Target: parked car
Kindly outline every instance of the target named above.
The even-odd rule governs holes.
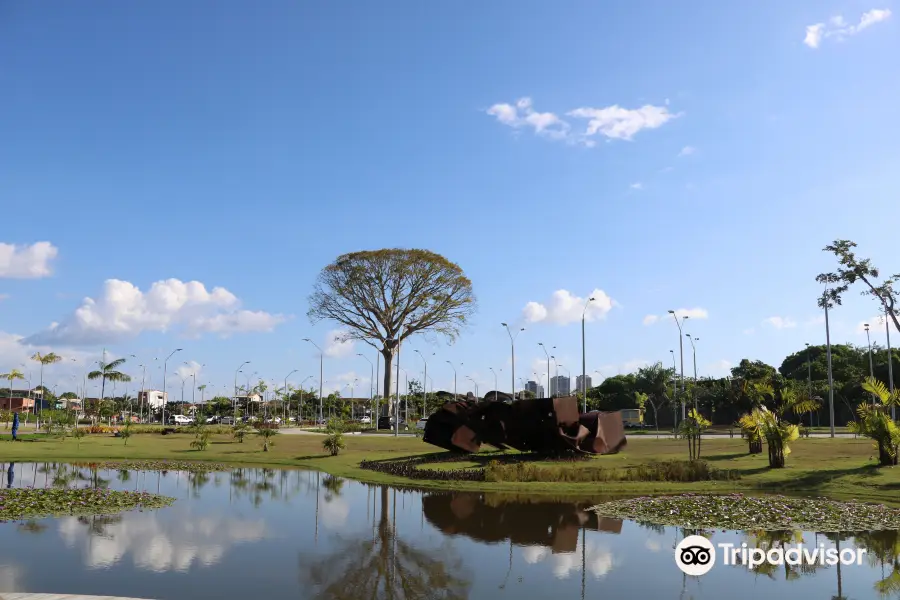
[[[173,415],[170,420],[170,424],[179,425],[186,425],[194,423],[194,419],[185,415]]]
[[[217,416],[211,416],[206,419],[206,423],[209,424],[217,424],[220,422],[220,418]]]
[[[393,417],[383,416],[378,419],[377,429],[381,429],[390,430],[395,428],[395,422]],[[402,418],[399,423],[399,430],[408,430],[408,425]]]
[[[275,424],[280,424],[281,422],[281,418],[279,417],[270,417],[265,420],[266,423]]]
[[[234,418],[229,416],[226,416],[219,419],[219,423],[225,425],[233,425],[234,423]]]
[[[422,430],[423,432],[426,427],[427,423],[427,417],[425,417],[418,420],[415,427],[418,430]]]
[[[359,422],[362,424],[371,424],[371,418],[368,416],[364,416],[360,418]]]

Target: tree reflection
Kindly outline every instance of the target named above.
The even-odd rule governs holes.
[[[47,525],[44,524],[32,519],[30,519],[17,525],[17,529],[21,532],[25,532],[35,534],[43,533],[42,532],[47,529]]]
[[[781,548],[785,550],[800,543],[804,543],[803,535],[801,531],[786,530],[780,531],[754,530],[756,531],[744,531],[749,548],[763,548],[766,552],[770,549]],[[826,567],[820,563],[808,564],[804,561],[797,565],[790,565],[785,560],[783,565],[776,565],[766,561],[752,569],[756,573],[774,579],[779,569],[783,569],[785,580],[789,581],[798,579],[804,575],[811,575]]]
[[[396,531],[396,518],[391,522],[388,515],[388,487],[380,487],[380,514],[374,538],[342,540],[334,551],[325,556],[300,554],[301,583],[315,585],[317,598],[334,600],[381,599],[409,599],[442,598],[448,600],[465,600],[472,582],[460,575],[462,564],[458,557],[450,558],[452,550],[446,547],[439,552],[423,551],[400,539]],[[396,516],[396,491],[393,508]]]
[[[121,515],[93,515],[89,516],[78,516],[76,521],[86,527],[90,535],[104,538],[113,539],[114,536],[107,531],[107,527],[111,525],[121,523],[123,519]]]
[[[893,530],[861,532],[854,535],[856,548],[866,548],[869,564],[881,566],[883,578],[875,583],[875,590],[883,597],[896,596],[900,591],[900,532]],[[890,573],[884,577],[885,566],[890,567]]]

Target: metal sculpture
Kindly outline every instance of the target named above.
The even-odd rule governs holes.
[[[597,412],[579,413],[577,397],[520,400],[510,403],[499,401],[453,401],[445,403],[439,410],[429,416],[423,437],[424,441],[452,452],[477,453],[484,443],[502,450],[511,447],[520,451],[547,454],[560,454],[572,452],[581,452],[593,454],[608,454],[618,452],[627,444],[620,412]]]

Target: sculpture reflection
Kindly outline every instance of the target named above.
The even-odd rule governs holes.
[[[356,538],[339,541],[335,550],[326,555],[301,554],[299,561],[302,584],[315,586],[315,598],[336,600],[377,599],[420,599],[440,597],[449,600],[462,600],[467,598],[471,582],[461,574],[462,563],[449,547],[442,547],[439,551],[417,548],[401,539],[396,530],[396,490],[393,490],[393,518],[389,518],[389,491],[387,487],[380,487],[380,513],[373,538]],[[331,494],[335,491],[332,483]]]
[[[578,534],[581,529],[617,534],[621,532],[622,520],[600,517],[592,511],[587,510],[592,503],[536,502],[512,502],[497,494],[465,493],[440,494],[426,494],[422,499],[424,515],[428,522],[447,535],[464,535],[478,541],[496,543],[508,540],[515,545],[548,547],[554,553],[566,553],[575,552],[578,546]]]

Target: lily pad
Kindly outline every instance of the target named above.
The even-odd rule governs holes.
[[[166,507],[176,500],[170,497],[142,492],[120,491],[89,488],[11,488],[0,490],[0,522],[68,515],[109,515],[135,509],[153,509]]]
[[[141,460],[124,461],[78,462],[72,464],[76,466],[105,470],[161,471],[180,471],[196,473],[223,471],[232,471],[233,467],[219,463],[196,461]]]
[[[900,529],[900,509],[872,503],[842,502],[827,499],[780,496],[748,496],[741,494],[708,495],[687,494],[670,496],[643,497],[607,502],[590,508],[600,516],[641,521],[654,524],[703,529],[709,528],[739,530],[800,530],[820,532],[833,532],[891,530]]]

